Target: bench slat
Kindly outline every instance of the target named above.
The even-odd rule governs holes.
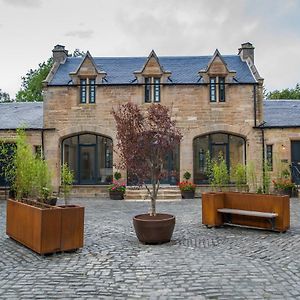
[[[233,214],[249,216],[261,217],[270,218],[274,218],[278,216],[278,214],[276,213],[269,213],[265,212],[251,211],[235,209],[222,208],[217,210],[218,212],[223,213]]]

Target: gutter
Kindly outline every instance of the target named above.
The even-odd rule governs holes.
[[[28,131],[53,131],[57,129],[55,128],[22,128],[23,130]],[[0,128],[0,131],[15,131],[20,128]]]
[[[111,83],[99,84],[100,83],[94,85],[98,87],[109,86],[144,86],[145,84],[146,83]],[[200,85],[207,86],[211,84],[209,83],[200,83],[202,82],[197,83],[193,82],[194,83],[177,83],[171,82],[173,83],[160,83],[161,86],[173,86],[175,85],[184,86],[188,85],[193,86],[202,86]],[[48,84],[47,87],[79,87],[82,85],[78,84],[74,84],[70,85],[66,84]],[[225,83],[225,85],[230,85],[234,86],[235,85],[255,85],[253,86],[260,85],[256,82],[250,83],[244,83],[239,82],[235,83]],[[156,85],[153,83],[149,83],[151,84],[146,84],[148,85]],[[216,83],[217,86],[220,83]]]

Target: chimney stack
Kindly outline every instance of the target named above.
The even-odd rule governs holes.
[[[241,44],[241,48],[237,49],[239,50],[238,54],[241,58],[244,62],[245,61],[249,58],[251,59],[253,65],[254,63],[254,49],[255,49],[251,43],[250,42],[246,42],[246,43]]]
[[[68,56],[68,52],[69,51],[65,50],[65,46],[60,45],[56,45],[52,51],[53,53],[53,62],[58,64],[63,63]]]

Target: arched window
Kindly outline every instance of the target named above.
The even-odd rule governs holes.
[[[87,133],[85,134],[78,134],[67,138],[62,141],[62,163],[66,162],[74,173],[75,181],[74,179],[74,184],[82,185],[87,184],[108,184],[112,182],[113,167],[112,154],[113,153],[112,146],[112,139],[99,135]]]
[[[230,134],[224,133],[213,133],[211,134],[203,135],[195,138],[193,142],[194,170],[194,182],[198,184],[203,184],[208,183],[207,172],[207,155],[211,155],[211,159],[217,159],[220,154],[222,155],[226,162],[229,171],[239,163],[245,164],[246,157],[246,153],[245,142],[244,138]]]

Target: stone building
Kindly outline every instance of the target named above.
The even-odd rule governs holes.
[[[41,149],[54,175],[54,185],[57,190],[60,184],[60,170],[62,163],[67,162],[75,174],[74,190],[79,194],[98,194],[106,189],[105,185],[111,182],[114,166],[118,161],[115,126],[111,111],[115,107],[124,102],[131,101],[146,109],[150,103],[160,103],[169,107],[183,134],[183,138],[179,146],[166,159],[164,167],[167,175],[161,182],[167,185],[175,185],[186,171],[191,172],[195,183],[202,187],[207,185],[205,166],[207,150],[214,159],[221,152],[230,170],[238,163],[254,162],[259,181],[264,160],[275,161],[274,154],[278,154],[278,159],[291,164],[291,155],[299,158],[294,152],[299,150],[299,142],[292,142],[300,138],[300,122],[296,118],[292,124],[290,116],[279,113],[287,106],[291,112],[300,111],[300,107],[293,108],[290,102],[263,101],[263,80],[260,76],[254,63],[254,48],[251,43],[244,43],[235,55],[222,55],[217,49],[212,56],[188,56],[158,57],[153,50],[148,57],[93,57],[89,52],[83,57],[69,57],[64,46],[58,45],[53,48],[53,67],[44,83],[44,103],[1,104],[0,129],[0,137],[8,137],[13,140],[15,130],[22,122],[27,124],[27,131],[33,146],[37,150]],[[134,183],[126,171],[122,172],[129,185]],[[27,118],[23,111],[32,109]],[[283,148],[283,144],[286,152],[281,153]]]

